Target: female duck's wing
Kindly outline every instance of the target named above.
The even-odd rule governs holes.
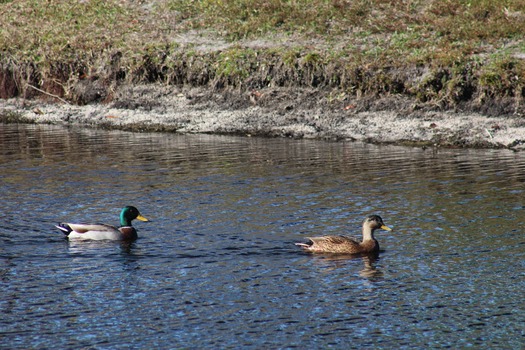
[[[359,244],[358,242],[351,238],[346,236],[342,236],[338,235],[339,236],[329,236],[311,237],[307,238],[309,239],[315,244],[330,244],[334,245],[343,244]]]
[[[360,243],[349,237],[343,236],[322,236],[318,237],[308,237],[309,241],[308,243],[296,243],[296,245],[301,246],[303,249],[314,252],[339,253],[353,253],[359,251],[359,244]]]

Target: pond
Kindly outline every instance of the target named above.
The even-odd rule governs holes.
[[[80,348],[144,349],[193,348],[296,349],[329,348],[522,348],[525,343],[525,244],[524,227],[525,154],[504,150],[427,149],[344,142],[157,133],[132,133],[60,126],[0,124],[0,185],[2,216],[0,227],[1,343],[5,349]],[[369,214],[378,214],[393,231],[375,233],[382,249],[378,257],[310,255],[293,244],[314,235],[343,234],[360,237],[361,221]],[[69,241],[53,226],[60,221],[117,223],[122,206],[135,205],[151,222],[133,221],[140,238],[133,243]]]

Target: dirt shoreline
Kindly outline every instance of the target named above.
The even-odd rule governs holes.
[[[389,144],[448,147],[525,149],[525,120],[518,115],[514,116],[491,117],[469,112],[465,113],[445,111],[417,110],[409,101],[394,97],[330,102],[322,92],[309,89],[269,89],[262,91],[236,91],[218,92],[203,88],[186,88],[162,85],[149,84],[118,88],[111,102],[80,106],[67,104],[50,96],[32,100],[14,99],[0,100],[0,122],[34,123],[82,126],[143,132],[149,131],[158,132],[200,133],[340,140],[340,139]]]

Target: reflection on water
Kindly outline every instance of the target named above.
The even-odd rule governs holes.
[[[314,261],[318,261],[318,263],[321,268],[326,267],[330,273],[334,270],[341,268],[343,268],[349,264],[355,263],[355,261],[362,261],[362,268],[358,272],[360,277],[366,278],[371,282],[377,282],[381,281],[384,275],[380,268],[377,267],[379,256],[379,254],[371,253],[373,254],[359,254],[355,255],[339,254],[317,254],[310,256]]]
[[[471,150],[425,149],[302,140],[247,138],[203,135],[140,134],[48,126],[0,125],[0,178],[2,218],[0,225],[0,280],[2,284],[0,332],[3,347],[14,349],[59,347],[148,348],[344,348],[352,347],[411,348],[453,347],[521,348],[525,340],[522,329],[525,307],[522,301],[525,239],[522,234],[525,155],[504,150]],[[383,251],[377,256],[338,256],[306,254],[292,244],[312,235],[345,234],[360,236],[360,220],[368,214],[379,214],[394,231],[376,233]],[[119,209],[128,204],[137,206],[152,223],[137,223],[139,239],[134,243],[105,242],[69,242],[52,226],[57,222],[75,220],[118,224]]]

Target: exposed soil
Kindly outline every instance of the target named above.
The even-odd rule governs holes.
[[[280,137],[329,139],[333,140],[348,139],[376,143],[387,143],[407,145],[451,147],[506,148],[521,150],[525,148],[525,121],[520,115],[492,116],[472,112],[432,110],[431,106],[418,104],[406,97],[391,95],[387,97],[333,98],[326,90],[309,88],[268,88],[259,90],[241,91],[232,89],[214,90],[203,87],[180,87],[168,85],[148,84],[123,86],[113,89],[111,102],[82,105],[70,105],[48,94],[42,94],[40,98],[27,100],[16,98],[0,100],[0,122],[15,122],[62,124],[77,124],[93,127],[134,131],[155,131],[189,133],[209,133]],[[97,95],[97,84],[91,84],[82,95]]]

